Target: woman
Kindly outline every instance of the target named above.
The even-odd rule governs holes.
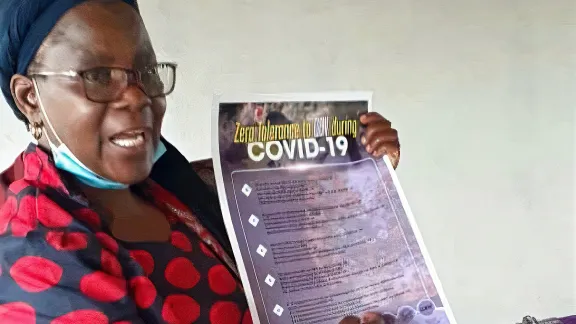
[[[2,176],[0,192],[0,324],[53,323],[250,323],[251,319],[239,279],[235,275],[230,246],[216,200],[177,150],[161,137],[161,126],[166,107],[165,97],[174,89],[175,65],[158,63],[146,30],[133,0],[1,0],[0,5],[0,86],[15,114],[28,128],[35,141]],[[398,139],[389,122],[377,114],[361,116],[366,128],[363,144],[377,157],[387,152],[398,162]]]

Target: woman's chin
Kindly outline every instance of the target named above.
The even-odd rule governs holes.
[[[109,172],[111,176],[107,178],[113,181],[129,185],[137,184],[142,182],[149,178],[152,168],[152,164],[148,164],[125,166],[115,165],[113,172]]]

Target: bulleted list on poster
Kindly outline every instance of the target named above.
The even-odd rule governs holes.
[[[387,159],[375,159],[366,152],[360,140],[364,129],[358,117],[371,109],[370,94],[363,93],[250,96],[218,101],[214,111],[217,137],[214,149],[220,199],[226,223],[255,323],[375,323],[456,324],[441,288],[400,188],[394,171]]]

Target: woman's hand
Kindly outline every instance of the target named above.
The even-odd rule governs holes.
[[[361,139],[362,144],[365,146],[367,152],[377,158],[380,158],[387,154],[392,164],[395,169],[399,163],[400,155],[400,145],[397,130],[391,127],[391,122],[378,113],[374,112],[364,114],[360,116],[360,121],[365,127],[365,131]]]

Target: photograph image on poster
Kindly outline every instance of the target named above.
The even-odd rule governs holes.
[[[214,162],[222,211],[255,323],[285,324],[298,323],[345,323],[456,324],[407,204],[390,161],[387,157],[376,159],[367,152],[361,142],[365,128],[360,122],[360,115],[371,111],[371,93],[329,93],[327,94],[253,95],[216,99],[213,114]]]

